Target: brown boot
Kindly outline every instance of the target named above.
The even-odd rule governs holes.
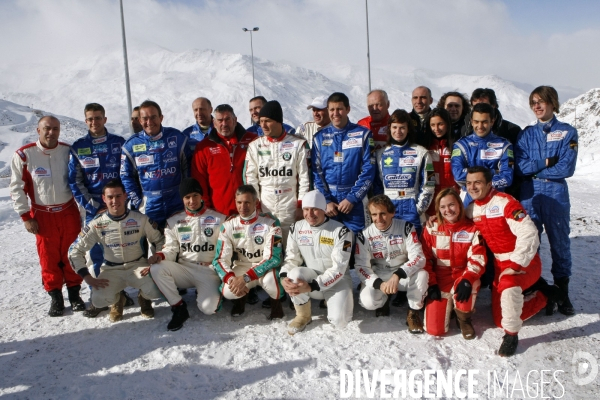
[[[472,325],[471,317],[473,313],[471,312],[465,312],[455,309],[457,320],[464,339],[468,340],[475,339],[476,335],[475,331]]]
[[[152,302],[153,301],[145,299],[142,295],[140,291],[138,294],[138,303],[140,307],[141,316],[145,318],[153,318],[154,316],[154,311],[152,306]]]
[[[267,318],[270,320],[283,318],[284,316],[281,300],[279,299],[272,299],[272,297],[270,302],[271,306],[271,312],[270,314]]]
[[[296,312],[296,316],[291,322],[288,327],[288,334],[293,335],[304,330],[306,326],[312,322],[311,313],[311,304],[310,299],[307,303],[300,305],[295,305]]]
[[[409,332],[415,334],[423,333],[424,331],[422,319],[420,315],[418,310],[414,310],[409,307],[407,317],[407,322]]]
[[[240,316],[245,312],[246,296],[241,297],[241,298],[233,300],[233,307],[231,311],[231,315],[232,317],[236,317]]]
[[[119,300],[114,304],[111,307],[109,315],[109,320],[112,322],[117,322],[122,320],[123,318],[123,308],[126,301],[126,300],[125,296],[121,293],[120,292]]]

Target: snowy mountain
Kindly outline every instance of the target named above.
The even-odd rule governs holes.
[[[137,104],[146,99],[153,99],[161,105],[165,118],[164,125],[182,129],[192,124],[191,102],[198,96],[208,97],[214,105],[229,103],[234,107],[241,123],[246,126],[250,123],[247,106],[252,95],[252,64],[249,56],[221,53],[213,50],[173,52],[163,48],[147,46],[143,51],[134,49],[129,52],[132,103]],[[84,105],[89,102],[98,102],[106,106],[108,121],[125,125],[128,121],[121,50],[106,51],[94,58],[87,58],[55,68],[35,64],[7,67],[0,71],[0,97],[9,101],[55,112],[76,119],[82,119]],[[349,95],[352,108],[350,118],[355,121],[367,115],[366,100],[368,82],[365,66],[329,65],[316,65],[315,69],[301,68],[289,63],[255,58],[256,93],[268,98],[279,100],[284,108],[284,119],[294,126],[312,118],[306,107],[314,97],[340,91]],[[388,91],[393,108],[411,108],[410,100],[412,89],[420,84],[431,87],[436,103],[442,93],[456,89],[468,95],[477,87],[490,87],[496,91],[504,117],[522,126],[533,119],[527,101],[527,93],[512,83],[495,76],[473,76],[457,74],[446,74],[429,70],[395,67],[372,70],[373,88],[383,88]]]
[[[597,173],[600,160],[600,138],[598,134],[600,130],[600,87],[589,91],[575,98],[569,100],[561,105],[561,112],[558,116],[558,118],[578,128],[579,142],[577,173],[580,174]]]

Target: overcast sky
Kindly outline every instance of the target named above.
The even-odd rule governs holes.
[[[430,1],[398,0],[369,0],[369,15],[372,67],[409,66],[434,70],[479,75],[494,74],[506,79],[536,85],[569,86],[586,90],[600,86],[600,1],[529,0],[489,1],[476,0]],[[242,32],[242,27],[261,27],[254,35],[254,56],[275,60],[285,60],[310,68],[318,62],[366,65],[365,0],[217,0],[213,1],[191,0],[124,0],[127,35],[130,47],[141,48],[147,43],[153,43],[174,51],[193,49],[213,49],[221,52],[250,54],[249,34]],[[115,0],[1,0],[0,5],[0,64],[28,62],[64,62],[110,49],[121,50],[119,2]]]

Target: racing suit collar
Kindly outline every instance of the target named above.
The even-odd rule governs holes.
[[[479,206],[487,204],[497,193],[497,190],[493,188],[490,191],[483,200],[475,200],[475,204],[476,204]]]
[[[546,134],[550,132],[557,120],[556,115],[552,115],[554,116],[548,121],[544,121],[546,122],[539,120],[537,122],[538,125]]]
[[[188,216],[191,216],[196,217],[201,215],[205,213],[206,209],[204,206],[204,201],[202,201],[201,204],[200,208],[196,210],[190,210],[186,207],[185,206],[185,211]]]
[[[240,215],[240,222],[242,225],[246,225],[254,223],[258,218],[258,213],[256,209],[251,215],[250,217],[246,218],[245,218]]]
[[[88,138],[93,141],[97,141],[95,142],[98,143],[103,142],[107,140],[108,132],[105,126],[104,130],[104,134],[100,136],[93,136],[89,130],[88,131]]]
[[[265,135],[264,137],[270,142],[281,142],[287,135],[287,131],[286,133],[285,129],[284,129],[282,134],[279,137],[275,138],[270,137]]]
[[[393,225],[393,219],[392,219],[389,225],[386,229],[382,230],[380,230],[375,226],[376,229],[382,233],[389,233],[389,232]]]
[[[57,149],[60,142],[54,147],[52,148],[45,147],[38,139],[36,142],[37,147],[45,154],[48,154],[54,150]]]
[[[151,136],[145,132],[145,130],[143,131],[145,136],[151,141],[156,141],[162,138],[163,134],[163,128],[161,124],[161,129],[159,133],[157,135],[153,136]]]
[[[115,216],[111,215],[109,211],[106,212],[107,217],[114,221],[120,221],[126,218],[128,215],[130,211],[129,209],[126,209],[126,211],[123,215],[119,216]]]
[[[308,224],[311,229],[313,229],[320,230],[324,228],[324,227],[330,219],[326,215],[324,220],[321,224],[314,226],[310,226],[312,225]]]

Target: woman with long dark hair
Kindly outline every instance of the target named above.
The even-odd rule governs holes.
[[[451,155],[453,142],[451,132],[451,117],[447,110],[438,107],[432,110],[425,119],[425,142],[432,160],[435,177],[435,187],[434,198],[443,188],[453,187],[460,190],[454,179],[452,172]],[[432,201],[426,213],[429,216],[435,215],[435,203]]]

